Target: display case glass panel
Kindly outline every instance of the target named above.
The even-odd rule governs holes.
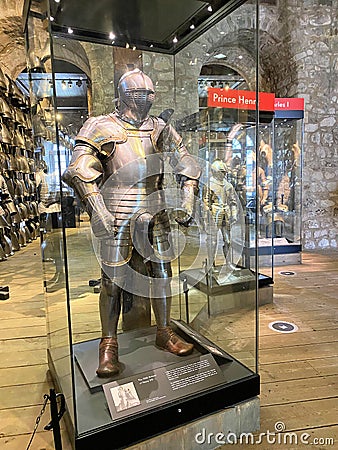
[[[68,201],[66,192],[62,189],[61,174],[68,161],[71,143],[64,139],[65,133],[59,125],[56,114],[55,89],[57,76],[52,69],[52,61],[47,13],[38,2],[31,2],[26,24],[27,72],[23,72],[19,77],[20,82],[30,91],[30,102],[35,154],[37,162],[37,178],[40,221],[41,251],[43,263],[43,279],[46,303],[48,352],[48,359],[58,376],[58,381],[66,400],[68,413],[71,421],[75,421],[73,395],[72,358],[72,339],[70,328],[69,305],[67,301],[68,295],[65,243],[65,229],[66,219],[64,205]]]
[[[260,127],[258,109],[255,105],[257,52],[257,2],[175,2],[175,12],[167,23],[168,29],[154,30],[148,35],[144,24],[155,23],[170,3],[155,2],[157,8],[146,8],[147,2],[134,2],[134,14],[121,18],[107,1],[98,5],[95,18],[89,2],[66,1],[51,2],[49,11],[41,11],[41,4],[32,2],[28,11],[27,34],[30,84],[33,103],[45,113],[50,111],[51,123],[42,123],[51,133],[35,137],[42,149],[41,158],[46,164],[48,190],[60,209],[46,212],[44,253],[45,283],[49,336],[49,363],[55,382],[66,398],[76,448],[103,441],[113,432],[116,446],[125,446],[257,395],[259,391],[257,368],[257,308],[258,264],[255,258],[259,227],[256,156],[259,149]],[[232,34],[232,44],[239,44],[243,35],[243,18],[250,20],[251,30],[245,33],[245,57],[247,61],[247,79],[232,71],[217,73],[217,67],[225,65],[227,47],[213,48],[213,39]],[[236,106],[230,110],[210,103],[205,96],[214,88],[226,93],[231,80],[231,89],[251,92],[252,109]],[[244,253],[249,241],[253,255]],[[115,28],[107,28],[109,16]]]
[[[303,126],[304,104],[302,99],[290,99],[301,104],[298,110],[290,109],[282,112],[277,110],[274,122],[274,193],[273,203],[274,205],[273,217],[275,226],[272,231],[274,240],[275,256],[274,255],[275,265],[292,264],[301,263],[301,259],[302,243],[301,239],[302,233],[301,221],[302,213],[302,163],[303,141]]]

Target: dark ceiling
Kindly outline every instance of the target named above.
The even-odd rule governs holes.
[[[61,0],[57,2],[51,0],[51,13],[53,18],[52,29],[59,34],[78,39],[112,44],[123,47],[127,45],[136,47],[142,50],[150,50],[174,54],[205,31],[209,27],[244,3],[245,0],[111,0],[102,0],[94,2],[93,0]],[[177,42],[172,41],[177,37]],[[112,32],[114,37],[109,36]]]

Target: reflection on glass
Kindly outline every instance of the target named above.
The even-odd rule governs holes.
[[[207,47],[219,30],[216,25],[174,55],[139,50],[131,43],[120,47],[77,40],[77,27],[69,22],[72,36],[54,34],[42,41],[42,49],[38,49],[36,33],[31,33],[31,59],[37,62],[28,77],[22,76],[22,83],[30,83],[34,109],[36,145],[42,161],[41,190],[44,194],[44,252],[50,355],[60,387],[75,401],[74,427],[79,435],[113,423],[106,407],[101,385],[113,378],[129,389],[115,389],[112,393],[116,407],[122,411],[140,405],[131,398],[130,381],[122,383],[123,377],[150,368],[164,366],[180,355],[191,357],[205,351],[222,360],[222,372],[236,365],[232,381],[243,380],[256,369],[256,294],[255,241],[270,237],[267,206],[273,202],[271,151],[271,133],[261,133],[255,112],[207,106],[208,87],[255,91],[256,46],[254,29],[245,34],[246,49],[236,54],[220,42],[216,49]],[[255,17],[252,3],[231,13],[231,26],[226,18],[218,25],[233,43],[240,44],[242,34],[240,16]],[[287,190],[281,179],[278,197],[286,201]],[[241,69],[244,52],[251,65],[244,75]],[[56,21],[66,12],[53,6]],[[35,29],[42,29],[38,18],[31,17]],[[51,42],[53,47],[53,60],[45,52]]]

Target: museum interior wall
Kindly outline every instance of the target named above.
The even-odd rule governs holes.
[[[337,7],[333,1],[261,1],[258,44],[257,39],[256,1],[248,1],[174,54],[154,53],[147,39],[142,51],[124,42],[125,48],[114,46],[114,36],[103,44],[76,40],[78,25],[50,36],[48,27],[63,23],[53,11],[49,23],[43,8],[48,0],[32,0],[24,39],[22,31],[23,1],[0,0],[0,83],[6,73],[6,86],[0,87],[0,101],[12,104],[12,116],[0,107],[0,143],[9,166],[3,168],[3,177],[13,177],[13,194],[21,221],[19,225],[13,220],[12,241],[18,239],[17,249],[29,242],[40,233],[46,298],[49,366],[56,385],[66,398],[70,431],[75,430],[80,440],[89,433],[104,435],[102,427],[116,420],[134,420],[130,407],[138,407],[141,414],[151,400],[145,389],[141,401],[120,408],[117,385],[130,387],[143,382],[137,375],[148,371],[154,362],[152,355],[146,360],[142,349],[160,343],[160,349],[177,356],[194,354],[197,362],[207,351],[218,356],[215,367],[221,368],[220,378],[212,382],[225,393],[232,388],[228,382],[237,383],[236,397],[216,405],[216,400],[200,402],[201,411],[191,408],[188,390],[185,404],[197,417],[259,395],[259,381],[256,339],[258,307],[273,300],[273,266],[277,264],[277,238],[300,249],[293,254],[287,249],[283,264],[288,264],[294,255],[299,263],[302,244],[305,250],[336,248],[337,205],[336,106]],[[161,166],[161,183],[151,183],[161,191],[166,189],[171,209],[177,210],[182,195],[173,189],[182,174],[181,187],[194,189],[201,178],[199,211],[204,220],[171,220],[175,226],[193,224],[192,230],[177,234],[176,246],[179,253],[183,237],[189,244],[188,252],[179,254],[176,265],[162,271],[154,264],[145,285],[123,275],[122,285],[111,266],[122,264],[105,253],[111,243],[97,239],[89,233],[88,219],[68,186],[82,199],[107,197],[115,209],[115,196],[126,209],[136,204],[149,186],[137,185],[136,197],[123,199],[117,188],[130,181],[130,164],[117,169],[111,166],[113,151],[129,151],[132,157],[144,150],[151,151],[178,148],[176,129],[182,135],[183,148],[189,153],[189,171],[179,157],[178,171],[187,169],[188,174],[171,171],[177,156],[169,158],[171,167]],[[154,90],[157,98],[151,112],[166,132],[158,143],[148,129],[135,131],[127,126],[126,136],[109,134],[110,155],[105,144],[91,147],[105,162],[105,175],[112,176],[108,191],[80,191],[88,187],[87,180],[72,172],[82,156],[88,157],[84,143],[91,141],[84,132],[82,145],[73,138],[94,120],[87,118],[115,112],[110,115],[129,123],[120,105],[124,94],[120,77],[144,77],[148,75],[151,86],[148,102],[152,103]],[[245,115],[239,106],[233,114],[206,101],[207,92],[216,92],[217,88],[267,92],[271,100],[269,108],[258,111]],[[275,97],[304,97],[306,115],[281,119],[275,110]],[[152,302],[154,313],[151,317],[149,298],[157,282],[169,274],[177,278],[178,291],[160,290],[161,303]],[[150,432],[143,428],[143,417],[136,415],[138,440],[172,427],[157,421],[159,428]],[[106,316],[111,318],[113,301],[119,304],[123,293],[123,310],[114,311],[113,332],[104,330]],[[206,257],[197,262],[196,267],[191,264],[202,236],[206,236]],[[112,396],[110,416],[104,406],[102,387],[113,375],[121,378],[104,388],[104,395]],[[129,245],[123,264],[139,265],[138,253]],[[173,414],[173,425],[184,423],[176,417],[175,405],[158,394],[154,401],[162,401]],[[110,370],[102,357],[101,344],[110,352],[113,344],[113,366]],[[139,305],[146,305],[145,319],[128,323],[130,313],[139,312]],[[221,205],[209,194],[217,191],[220,180],[227,196]],[[169,218],[160,215],[150,232],[164,231]],[[231,329],[231,336],[216,332],[221,315]],[[223,245],[217,260],[217,236],[220,230]],[[123,350],[119,364],[116,333],[120,330],[119,340]],[[152,330],[141,331],[152,323],[157,323],[156,342]],[[196,158],[201,160],[201,167],[189,177]],[[144,233],[144,225],[135,224],[135,235]],[[168,351],[171,335],[180,343]],[[148,156],[145,151],[144,157],[133,159],[141,166]],[[114,222],[114,234],[126,225]],[[233,165],[226,167],[225,162],[231,152]],[[246,334],[237,342],[244,321]],[[39,210],[38,198],[42,205],[56,210]],[[177,335],[168,327],[170,317]],[[172,311],[167,301],[168,296],[173,298]],[[203,409],[215,401],[214,410]],[[217,217],[218,230],[213,227],[213,218]],[[17,85],[31,98],[26,100]],[[95,253],[87,246],[91,238]],[[100,293],[100,311],[95,298]],[[100,319],[103,339],[99,342]],[[143,147],[145,132],[149,146]],[[163,351],[155,360],[167,357]],[[94,121],[107,120],[108,116],[102,116]],[[122,373],[129,365],[133,371]],[[208,249],[216,248],[214,257]],[[92,318],[88,324],[88,310]],[[97,347],[100,361],[97,365]]]
[[[336,124],[337,108],[337,49],[338,45],[337,28],[338,2],[327,0],[294,0],[278,1],[261,1],[260,16],[260,88],[264,91],[273,92],[279,97],[305,97],[305,120],[303,178],[303,249],[337,248],[336,232],[338,219],[337,192],[338,169],[337,164],[337,146],[338,136]],[[196,86],[201,67],[212,63],[216,54],[221,50],[228,56],[222,63],[242,74],[249,84],[254,75],[249,69],[255,66],[249,62],[253,60],[250,46],[245,44],[252,38],[254,14],[244,16],[235,13],[217,24],[217,32],[206,33],[196,42],[187,47],[176,62],[175,70],[181,84],[176,113],[178,118],[197,109],[198,101]],[[114,48],[87,43],[79,44],[66,40],[59,45],[59,58],[72,61],[90,76],[96,104],[92,104],[92,114],[97,115],[111,110],[114,97],[114,84],[109,64],[102,67],[101,60],[114,61]],[[26,66],[24,39],[21,28],[23,1],[1,0],[0,35],[0,65],[4,72],[14,80]],[[151,67],[150,75],[154,81],[161,104],[170,88],[172,73],[172,58],[163,54],[154,62],[152,53],[143,52],[139,59],[143,69],[147,73],[147,66]],[[254,7],[248,1],[245,7],[249,10]]]

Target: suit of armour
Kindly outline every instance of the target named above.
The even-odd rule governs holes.
[[[163,185],[165,159],[168,154],[172,156],[173,170],[182,188],[186,217],[176,220],[182,225],[187,225],[191,222],[194,206],[194,198],[197,192],[200,169],[183,144],[182,139],[173,127],[160,118],[148,115],[154,96],[154,89],[150,78],[136,69],[123,75],[118,83],[119,101],[117,110],[111,114],[88,119],[78,134],[72,160],[62,179],[74,189],[91,218],[92,229],[98,240],[99,254],[102,270],[102,278],[100,298],[100,312],[102,328],[102,338],[100,343],[98,376],[107,377],[119,372],[117,336],[117,328],[121,307],[121,294],[125,287],[127,268],[131,266],[140,273],[157,281],[151,300],[157,324],[156,345],[160,348],[178,355],[190,354],[193,347],[179,338],[170,328],[170,288],[172,248],[169,238],[170,226],[165,204]]]

